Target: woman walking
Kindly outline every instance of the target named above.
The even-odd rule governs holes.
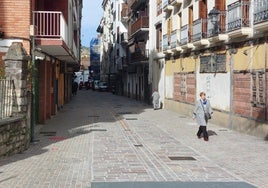
[[[195,106],[195,108],[193,114],[193,118],[196,119],[199,126],[199,129],[197,133],[197,137],[200,138],[201,138],[201,134],[203,133],[204,139],[206,141],[208,141],[207,125],[208,119],[212,118],[211,117],[212,112],[213,113],[209,100],[206,99],[206,95],[205,92],[201,92],[200,95],[200,99],[196,101]]]

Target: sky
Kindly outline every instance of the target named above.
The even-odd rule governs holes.
[[[81,41],[83,46],[89,47],[90,45],[90,40],[93,38],[97,37],[98,34],[97,31],[96,31],[101,19],[103,15],[103,10],[101,6],[103,0],[83,0],[82,18],[81,37]]]

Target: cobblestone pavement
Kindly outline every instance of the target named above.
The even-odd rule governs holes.
[[[44,125],[35,139],[40,141],[31,144],[30,148],[25,152],[0,160],[0,188],[32,188],[40,187],[45,188],[54,187],[65,188],[91,187],[91,182],[226,182],[242,182],[256,186],[265,188],[268,184],[268,143],[262,139],[229,130],[210,123],[208,128],[211,135],[208,143],[195,136],[198,127],[192,119],[183,115],[165,110],[154,110],[149,106],[137,101],[103,92],[96,92],[83,90],[54,117]]]

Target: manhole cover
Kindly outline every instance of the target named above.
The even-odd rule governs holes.
[[[143,147],[143,145],[141,144],[134,144],[135,147]]]
[[[133,114],[133,112],[118,112],[118,114]]]
[[[172,156],[168,157],[170,160],[197,160],[195,158],[188,156]]]
[[[55,136],[56,134],[56,132],[50,131],[43,131],[39,133],[45,136]]]
[[[102,132],[103,131],[107,131],[107,129],[90,129],[89,132],[98,131]]]
[[[136,118],[126,118],[126,120],[139,120]]]

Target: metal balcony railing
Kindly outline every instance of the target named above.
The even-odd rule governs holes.
[[[202,18],[195,20],[193,23],[193,36],[192,38],[193,42],[198,41],[204,38],[207,38],[207,19],[203,19]]]
[[[149,17],[147,16],[143,16],[141,17],[137,20],[131,25],[131,34],[133,34],[139,30],[143,28],[149,28]]]
[[[131,53],[131,61],[134,62],[145,61],[149,59],[149,50],[147,49],[141,50],[143,49],[139,49],[137,50],[133,53]]]
[[[179,40],[180,42],[180,30],[178,29],[174,30],[173,30],[171,34],[170,41],[170,48],[172,49],[178,47],[180,43]]]
[[[69,30],[69,28],[66,22],[62,13],[63,12],[47,11],[33,11],[33,24],[35,29],[34,34],[35,38],[49,38],[60,39],[64,41],[71,50],[72,50],[76,57],[77,57],[78,53],[77,47],[72,35]]]
[[[51,38],[61,38],[65,41],[67,42],[68,36],[68,27],[66,22],[61,12],[41,11],[33,11],[33,23],[35,27],[36,30],[34,35],[36,36],[34,37]]]
[[[184,25],[181,29],[181,45],[184,45],[192,41],[191,38],[192,40],[192,27],[189,25]]]
[[[221,11],[219,15],[219,20],[216,24],[212,23],[210,19],[208,19],[207,26],[208,30],[207,28],[207,36],[208,38],[211,37],[215,36],[219,34],[223,34],[226,33],[226,13],[225,11]]]
[[[170,38],[168,34],[164,34],[166,35],[163,35],[163,41],[162,39],[163,47],[163,51],[165,51],[169,49],[170,49]]]
[[[268,20],[268,2],[263,0],[255,0],[254,3],[254,24],[260,23]]]
[[[228,31],[231,31],[242,28],[243,27],[250,27],[250,3],[249,1],[241,0],[242,1],[238,1],[227,6],[227,27]]]

